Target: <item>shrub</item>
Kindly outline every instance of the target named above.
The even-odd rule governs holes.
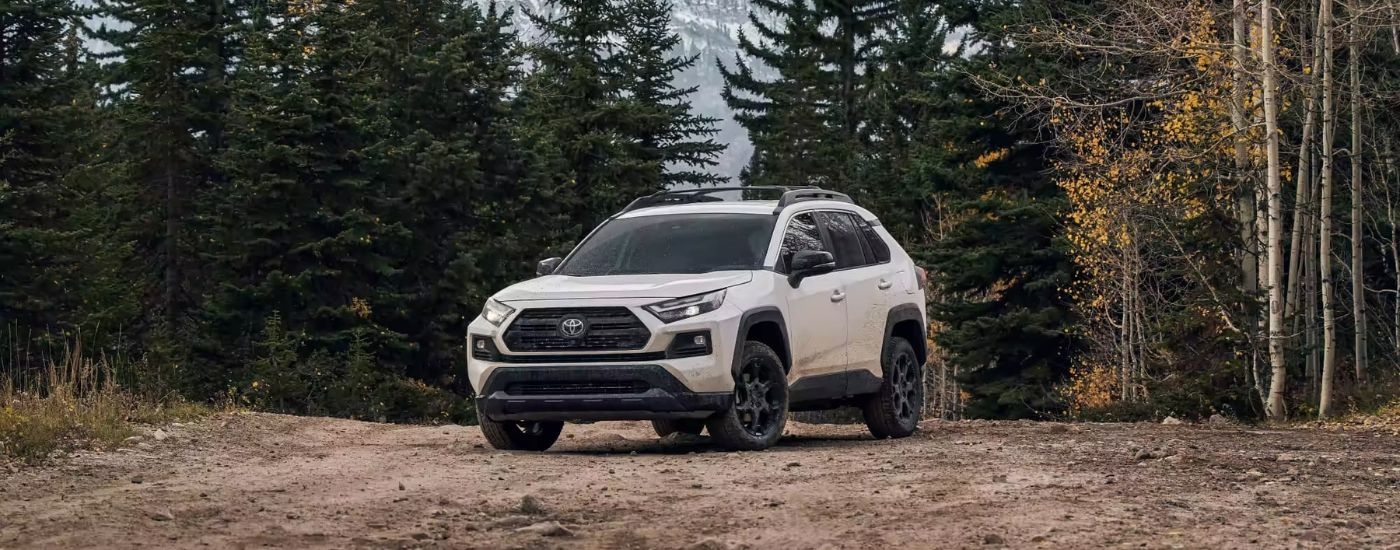
[[[0,370],[0,456],[12,457],[27,462],[41,461],[57,452],[79,448],[107,448],[115,446],[134,433],[133,423],[156,423],[193,418],[208,413],[209,407],[189,403],[175,398],[129,391],[117,385],[116,366],[106,357],[89,357],[84,355],[80,344],[66,345],[60,360],[51,360],[38,370],[27,370],[15,365],[9,365]]]
[[[443,389],[429,385],[378,364],[363,334],[356,334],[346,351],[336,352],[320,349],[308,351],[290,334],[285,331],[278,316],[274,315],[266,320],[262,339],[256,344],[257,354],[248,369],[250,378],[241,392],[244,403],[256,409],[283,413],[324,415],[384,422],[445,422],[468,423],[476,421],[471,401]]]

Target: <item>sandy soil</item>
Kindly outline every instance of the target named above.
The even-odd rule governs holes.
[[[912,439],[872,441],[861,426],[792,425],[779,448],[757,453],[717,453],[702,440],[656,439],[647,423],[568,425],[558,446],[544,454],[503,453],[488,449],[475,428],[401,426],[260,414],[227,414],[189,425],[166,427],[161,440],[151,439],[118,452],[84,453],[41,467],[0,467],[0,548],[268,547],[395,548],[833,548],[1144,547],[1225,548],[1258,547],[1400,548],[1400,439],[1393,431],[1300,428],[1273,430],[1232,427],[984,422],[928,422]]]

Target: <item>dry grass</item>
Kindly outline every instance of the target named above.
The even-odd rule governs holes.
[[[30,370],[15,368],[0,369],[0,459],[9,458],[27,462],[38,462],[68,450],[112,448],[136,433],[134,424],[151,424],[192,419],[208,413],[209,407],[184,401],[177,398],[145,395],[119,387],[114,376],[115,365],[107,358],[85,356],[80,344],[65,347],[59,358],[48,360],[42,368]]]

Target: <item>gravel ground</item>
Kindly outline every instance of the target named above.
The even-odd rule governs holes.
[[[169,426],[120,451],[79,453],[41,467],[0,466],[0,548],[271,547],[302,548],[913,548],[1068,547],[1227,548],[1256,547],[1400,548],[1400,439],[1392,429],[1363,427],[1260,429],[1236,426],[998,422],[928,422],[908,440],[872,441],[862,426],[791,424],[781,445],[765,452],[718,453],[702,438],[658,440],[645,422],[569,425],[556,448],[540,454],[498,452],[488,448],[474,427],[397,426],[331,419],[233,412],[188,425]]]

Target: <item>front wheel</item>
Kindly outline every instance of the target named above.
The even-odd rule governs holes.
[[[865,421],[870,431],[878,439],[907,437],[916,430],[921,417],[923,405],[923,390],[922,367],[911,344],[903,338],[892,337],[885,344],[882,359],[884,378],[878,392],[865,401],[862,408]]]
[[[563,421],[512,421],[498,422],[481,417],[479,426],[485,438],[494,448],[504,450],[545,451],[556,442],[563,428]]]
[[[720,446],[730,450],[760,450],[773,446],[782,435],[788,411],[788,390],[782,360],[767,344],[751,341],[745,343],[739,369],[735,374],[735,385],[733,401],[729,408],[711,417],[707,422],[709,433]]]

